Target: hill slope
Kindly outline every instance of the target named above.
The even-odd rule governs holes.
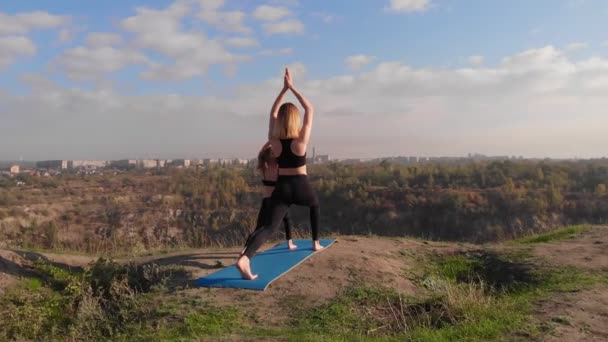
[[[142,305],[131,313],[126,313],[114,334],[116,340],[132,338],[144,340],[153,336],[168,340],[210,338],[220,335],[233,340],[248,337],[305,340],[323,336],[331,340],[379,338],[400,340],[465,338],[473,340],[607,340],[608,334],[608,226],[574,229],[569,235],[494,245],[476,245],[392,238],[349,236],[338,237],[338,243],[311,258],[275,282],[264,292],[228,289],[204,289],[191,287],[192,280],[233,262],[239,249],[200,250],[119,260],[119,263],[146,266],[165,275],[162,285],[155,289],[133,287],[132,296]],[[76,273],[96,259],[92,257],[0,250],[0,288],[18,313],[27,305],[34,307],[48,303],[23,300],[16,305],[14,298],[29,298],[42,291],[57,291],[57,269]],[[49,325],[62,324],[55,329],[70,331],[75,319],[60,323],[31,314],[22,318],[42,321],[41,334]],[[6,338],[27,337],[13,322],[4,318],[0,335]],[[99,304],[101,314],[112,325],[115,312]],[[104,337],[108,330],[89,326],[93,339]],[[137,321],[135,314],[147,316],[146,322]],[[33,262],[41,256],[46,262]],[[67,297],[65,289],[57,293]]]

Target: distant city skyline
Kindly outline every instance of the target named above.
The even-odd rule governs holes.
[[[255,155],[266,137],[268,111],[281,86],[281,73],[286,65],[292,69],[296,86],[315,104],[316,112],[311,145],[334,158],[367,158],[397,156],[463,156],[474,153],[542,158],[597,158],[606,156],[608,116],[608,34],[604,28],[608,17],[608,2],[597,0],[484,1],[406,0],[350,1],[294,0],[136,0],[127,2],[35,1],[5,0],[0,5],[0,160],[97,159],[248,158]],[[296,102],[291,94],[286,100]]]
[[[536,160],[540,159],[567,160],[579,160],[602,159],[608,158],[606,156],[582,158],[577,156],[560,158],[552,157],[531,157],[520,155],[487,155],[475,153],[470,153],[466,155],[399,155],[385,156],[363,157],[333,157],[327,154],[316,154],[317,159],[324,161],[340,161],[357,160],[361,161],[388,160],[408,160],[416,162],[423,161],[478,159],[476,160],[500,160],[504,159],[517,160]],[[0,159],[0,163],[7,165],[6,163],[17,163],[21,162],[25,163],[40,162],[63,162],[67,164],[75,161],[79,163],[86,162],[106,162],[109,164],[113,162],[146,162],[153,161],[168,162],[183,161],[185,160],[194,165],[198,162],[214,163],[215,162],[231,162],[238,161],[242,163],[246,161],[256,161],[258,156],[240,157],[225,156],[223,157],[208,157],[186,158],[124,158],[102,159],[87,158],[83,159],[33,159],[29,160],[23,159]],[[312,154],[307,157],[312,160]]]

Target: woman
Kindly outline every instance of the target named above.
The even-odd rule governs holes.
[[[271,146],[267,143],[262,148],[258,155],[258,169],[262,176],[262,182],[264,186],[264,196],[261,207],[258,214],[256,226],[256,230],[249,235],[244,248],[240,255],[242,255],[253,238],[263,226],[270,224],[271,196],[275,186],[278,175],[278,166],[276,158],[272,154]],[[285,227],[285,234],[289,250],[294,250],[297,248],[292,239],[291,232],[293,225],[288,212],[284,216],[283,220]]]
[[[313,249],[317,251],[322,249],[319,239],[319,220],[320,212],[318,199],[307,178],[306,163],[306,151],[311,132],[314,110],[311,103],[295,89],[288,69],[285,70],[284,87],[275,101],[271,110],[269,128],[269,140],[267,144],[271,147],[274,156],[277,156],[278,170],[277,182],[271,196],[271,206],[270,223],[263,226],[246,247],[244,252],[237,261],[236,266],[244,279],[254,279],[258,276],[251,273],[250,264],[250,259],[278,226],[292,204],[308,206],[310,210],[310,218],[313,240]],[[300,118],[298,109],[293,103],[287,103],[281,104],[283,96],[290,89],[305,110],[302,127],[300,127]]]

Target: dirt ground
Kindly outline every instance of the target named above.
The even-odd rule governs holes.
[[[191,286],[193,280],[234,263],[240,248],[213,250],[201,250],[122,260],[140,263],[154,263],[182,268],[185,272],[171,280],[177,289],[172,295],[180,297],[196,297],[214,305],[233,305],[237,302],[240,307],[250,308],[249,313],[270,324],[282,322],[289,319],[294,307],[306,307],[326,302],[348,287],[359,283],[363,284],[388,286],[406,294],[414,294],[417,288],[410,278],[416,259],[429,254],[446,253],[461,248],[455,244],[391,238],[363,237],[346,236],[337,238],[337,242],[330,247],[316,254],[285,275],[273,282],[265,292],[228,289],[203,289]],[[0,289],[16,284],[18,278],[31,274],[31,262],[38,258],[43,258],[59,266],[77,269],[90,263],[95,258],[79,255],[25,252],[0,249]],[[266,244],[262,249],[271,248],[273,244]]]
[[[553,328],[544,341],[608,341],[608,287],[600,287],[594,289],[573,293],[561,294],[541,304],[537,310],[538,317],[544,318],[544,322]]]
[[[608,341],[608,286],[601,286],[593,289],[578,292],[559,294],[539,305],[536,312],[538,317],[553,329],[544,340],[549,341]],[[608,227],[595,226],[575,239],[543,244],[534,247],[533,254],[554,265],[566,265],[593,271],[608,272]]]
[[[180,267],[185,271],[180,278],[173,279],[176,291],[169,295],[187,298],[195,297],[214,305],[237,305],[266,324],[281,324],[290,318],[294,308],[306,307],[325,302],[349,286],[359,283],[388,286],[406,294],[416,294],[417,288],[412,277],[414,266],[430,254],[442,254],[462,250],[480,248],[472,245],[391,238],[343,236],[331,247],[314,255],[296,268],[272,283],[265,292],[228,289],[204,289],[191,286],[193,280],[235,262],[239,249],[199,250],[124,260],[142,263],[154,263]],[[550,299],[538,304],[535,310],[535,316],[550,328],[543,340],[550,341],[608,341],[608,286],[600,286],[585,291],[557,294]],[[575,239],[558,241],[530,246],[533,255],[544,261],[554,265],[567,265],[600,272],[608,272],[608,227],[598,226],[590,229]],[[31,262],[40,256],[61,267],[79,268],[94,260],[91,256],[39,253],[0,249],[0,293],[7,287],[15,285],[20,277],[31,275]],[[271,243],[262,249],[271,248]]]
[[[247,291],[231,289],[210,289],[188,288],[175,295],[198,297],[213,305],[233,305],[234,303],[267,324],[279,324],[289,319],[294,307],[302,308],[320,304],[329,300],[348,287],[358,283],[388,286],[407,294],[415,294],[416,286],[408,277],[415,257],[427,253],[432,249],[445,250],[453,249],[453,245],[400,239],[359,237],[339,237],[337,242],[330,247],[314,255],[294,269],[272,283],[266,291]],[[162,264],[180,265],[189,271],[194,279],[216,271],[216,265],[229,265],[234,263],[239,249],[214,252],[183,254],[147,260]],[[263,247],[270,248],[271,244]]]
[[[608,227],[602,226],[593,226],[576,239],[566,240],[550,243],[540,244],[534,247],[533,251],[535,255],[555,265],[568,265],[589,270],[608,271]]]

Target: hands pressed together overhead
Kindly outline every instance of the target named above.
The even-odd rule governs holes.
[[[304,144],[308,143],[314,110],[312,104],[295,88],[291,74],[288,68],[285,68],[284,81],[283,87],[274,102],[270,112],[268,139],[272,138],[274,129],[274,125],[278,117],[278,112],[285,94],[289,91],[291,91],[301,104],[305,111],[301,133],[301,139]]]
[[[290,73],[288,68],[285,68],[284,83],[284,90],[291,89],[293,88],[293,81]]]

